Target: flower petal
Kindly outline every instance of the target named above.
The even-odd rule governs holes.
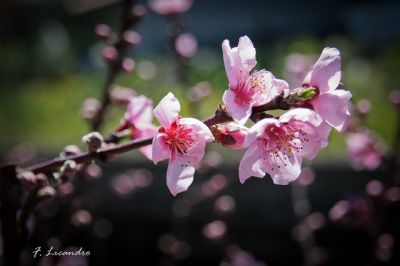
[[[253,143],[247,150],[240,162],[239,169],[239,179],[241,183],[244,183],[249,177],[253,176],[261,178],[265,176],[265,171],[262,169],[266,167],[262,165],[263,163],[263,155],[262,155],[264,151],[262,146],[257,143]]]
[[[274,118],[266,118],[259,121],[249,129],[249,131],[244,141],[243,145],[244,147],[248,147],[254,143],[264,132],[267,126],[272,125],[280,126],[280,121]]]
[[[251,75],[249,81],[255,83],[260,88],[255,88],[256,92],[253,97],[254,97],[254,106],[262,105],[268,103],[283,93],[285,89],[288,89],[288,84],[286,81],[275,78],[271,72],[264,70],[254,71]]]
[[[264,170],[271,176],[274,183],[280,185],[286,185],[293,181],[297,179],[301,172],[301,168],[302,158],[300,154],[295,152],[284,155],[281,151],[276,151],[275,154],[273,150],[266,156],[267,164],[267,169]]]
[[[322,52],[320,57],[317,61],[313,68],[309,85],[318,87],[322,93],[323,92],[331,91],[336,89],[339,84],[341,77],[341,62],[340,53],[338,49],[334,48],[325,48]]]
[[[352,96],[349,91],[341,90],[335,90],[330,92],[322,94],[313,101],[312,104],[314,108],[318,113],[329,125],[333,127],[338,131],[342,131],[346,122],[350,115],[349,106],[349,101]]]
[[[136,139],[140,138],[151,137],[153,138],[157,133],[157,127],[151,124],[146,124],[148,125],[142,125],[142,127],[141,128],[137,128],[133,135],[133,138]],[[152,145],[149,145],[142,147],[139,149],[142,153],[144,155],[150,160],[152,160]]]
[[[170,159],[167,171],[167,185],[172,195],[175,196],[179,193],[187,190],[192,183],[195,170],[191,162],[189,162],[188,158],[182,156],[178,156],[174,159]]]
[[[165,143],[165,136],[163,133],[159,133],[153,138],[152,147],[152,159],[155,164],[163,160],[169,159],[171,156],[171,152],[169,147],[170,146]]]
[[[279,119],[280,122],[286,123],[292,120],[295,120],[309,123],[315,126],[318,126],[323,123],[323,121],[321,117],[314,111],[310,109],[304,108],[295,108],[288,111],[282,115]]]
[[[235,121],[239,123],[240,124],[245,124],[245,123],[248,119],[250,117],[251,113],[252,106],[249,104],[243,104],[241,105],[237,103],[235,99],[236,95],[232,90],[229,89],[224,92],[223,99],[223,101],[228,112],[233,119]]]
[[[248,70],[249,71],[254,68],[257,62],[256,61],[256,51],[251,41],[248,36],[243,36],[239,38],[238,48],[238,52],[243,68]]]
[[[200,120],[193,118],[183,118],[179,120],[180,125],[181,124],[183,124],[187,125],[195,130],[195,131],[203,136],[207,142],[210,142],[215,140],[213,135],[209,128],[202,122]]]
[[[180,109],[180,104],[177,98],[170,92],[159,102],[159,103],[153,111],[154,116],[155,116],[163,127],[168,128],[178,117],[181,107]]]
[[[143,125],[150,124],[152,120],[153,117],[152,112],[153,108],[153,104],[151,100],[148,98],[142,95],[138,96],[136,96],[131,98],[129,102],[127,107],[127,111],[125,114],[124,119],[129,122],[132,126],[139,127]]]
[[[256,64],[255,53],[255,49],[250,39],[246,36],[239,38],[238,47],[231,48],[230,45],[229,40],[224,40],[222,44],[224,63],[225,68],[228,78],[230,87],[236,87],[239,83],[242,78],[247,78],[251,69],[253,69]]]

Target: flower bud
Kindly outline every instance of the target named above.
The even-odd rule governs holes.
[[[135,66],[135,63],[133,59],[129,58],[124,58],[124,61],[123,59],[121,67],[123,72],[126,73],[132,72]]]
[[[84,102],[81,109],[81,113],[84,119],[91,121],[96,115],[101,106],[99,101],[97,99],[93,98],[89,98],[84,101]]]
[[[111,30],[111,29],[108,25],[104,24],[98,24],[95,29],[95,32],[98,37],[102,39],[106,39],[110,36]]]
[[[123,43],[128,46],[134,46],[138,45],[141,41],[142,39],[140,35],[136,32],[132,30],[128,30],[123,33],[122,38]]]
[[[227,147],[235,149],[239,149],[243,148],[243,143],[245,138],[248,133],[249,129],[246,127],[241,125],[234,122],[229,123],[216,125],[212,128],[212,132],[215,137],[216,141]]]
[[[40,199],[44,199],[49,198],[55,196],[57,192],[56,191],[53,187],[49,186],[48,186],[41,188],[38,192],[37,194]]]
[[[144,5],[141,4],[135,5],[131,11],[131,17],[133,21],[136,21],[142,18],[147,13],[147,9]]]
[[[60,173],[62,178],[66,178],[70,177],[75,174],[77,169],[77,165],[75,161],[71,160],[66,160],[63,165],[60,169]]]
[[[391,104],[398,108],[400,108],[400,90],[394,90],[390,93],[389,98],[389,100]]]
[[[114,62],[117,60],[118,56],[118,52],[115,48],[111,46],[106,46],[102,51],[103,58],[109,63]]]
[[[317,93],[316,88],[312,87],[308,87],[306,88],[302,88],[296,92],[295,97],[296,98],[299,100],[304,101],[311,100]]]
[[[81,153],[81,151],[79,147],[75,145],[69,145],[65,146],[63,150],[60,154],[60,158],[61,156],[62,158],[67,156],[76,155],[80,153]]]
[[[364,115],[368,114],[371,110],[371,103],[366,99],[361,99],[363,100],[359,100],[356,105],[357,109],[357,110],[360,114]]]
[[[30,171],[27,171],[23,170],[17,173],[17,177],[22,183],[25,186],[29,189],[33,188],[36,184],[36,178],[34,173]]]
[[[87,144],[88,148],[90,152],[95,152],[100,148],[101,148],[103,142],[103,138],[101,134],[98,132],[91,132],[83,137],[82,140],[83,143]]]

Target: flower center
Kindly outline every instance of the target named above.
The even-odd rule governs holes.
[[[192,128],[182,124],[178,124],[175,120],[168,129],[163,128],[165,127],[160,127],[159,132],[162,132],[166,134],[165,137],[165,143],[169,145],[171,151],[181,154],[186,154],[188,150],[192,145],[194,142],[194,140],[192,132],[193,132]]]
[[[292,159],[293,154],[301,152],[303,148],[303,142],[307,142],[309,141],[307,133],[300,129],[287,124],[282,124],[280,127],[273,125],[266,128],[265,133],[264,143],[264,147],[266,154],[269,158],[264,157],[264,161],[268,159],[276,163],[277,167],[279,168],[287,166],[288,159]]]
[[[254,71],[248,78],[242,77],[240,81],[236,87],[231,89],[236,93],[235,101],[239,104],[249,104],[253,99],[255,94],[261,94],[265,92],[269,83],[267,73],[264,69],[259,71]]]

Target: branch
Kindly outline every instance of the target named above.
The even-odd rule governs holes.
[[[140,19],[144,14],[144,10],[131,10],[134,0],[125,0],[124,2],[122,20],[122,25],[118,37],[118,41],[113,45],[117,52],[117,59],[111,62],[108,62],[108,71],[106,80],[103,89],[103,93],[100,108],[96,113],[94,117],[91,122],[91,131],[98,131],[103,123],[107,108],[108,108],[111,102],[110,92],[112,85],[117,77],[121,70],[122,57],[122,53],[125,49],[124,40],[123,36],[125,31],[135,26],[140,20]]]

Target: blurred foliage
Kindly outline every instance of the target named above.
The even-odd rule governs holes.
[[[26,45],[3,42],[1,46],[1,68],[4,75],[1,80],[0,101],[1,110],[0,147],[4,151],[21,142],[32,142],[45,152],[56,152],[68,143],[79,143],[81,137],[89,128],[80,115],[81,104],[88,97],[100,97],[106,70],[99,63],[101,44],[96,44],[84,55],[73,55],[69,49],[52,52],[39,45],[34,45],[31,50],[23,50]],[[350,40],[339,35],[323,40],[305,36],[301,36],[294,39],[288,39],[263,47],[254,40],[257,51],[258,69],[265,68],[272,71],[277,77],[282,78],[285,58],[288,54],[295,52],[318,56],[324,46],[334,46],[340,49],[343,57],[343,82],[346,88],[351,90],[355,101],[366,97],[372,104],[372,111],[367,120],[369,126],[376,131],[391,145],[394,141],[396,114],[386,99],[390,91],[399,88],[400,80],[398,73],[400,58],[400,44],[394,45],[373,53],[365,50],[356,40]],[[179,84],[175,81],[174,64],[169,56],[133,56],[139,66],[141,62],[149,60],[157,66],[155,79],[144,80],[135,72],[119,76],[118,86],[129,87],[152,98],[155,106],[168,91],[172,91],[181,101],[183,115],[203,119],[213,114],[227,84],[226,75],[223,66],[221,50],[204,48],[200,50],[189,68],[187,84]],[[329,147],[323,151],[320,160],[326,160],[344,158],[344,143],[342,137],[333,131]],[[186,91],[200,81],[208,81],[214,90],[201,101],[193,103],[187,100]],[[105,134],[117,126],[124,111],[121,106],[111,108],[104,131]],[[26,74],[33,59],[37,60],[30,72],[38,74],[30,76]],[[232,45],[237,40],[231,40]]]

